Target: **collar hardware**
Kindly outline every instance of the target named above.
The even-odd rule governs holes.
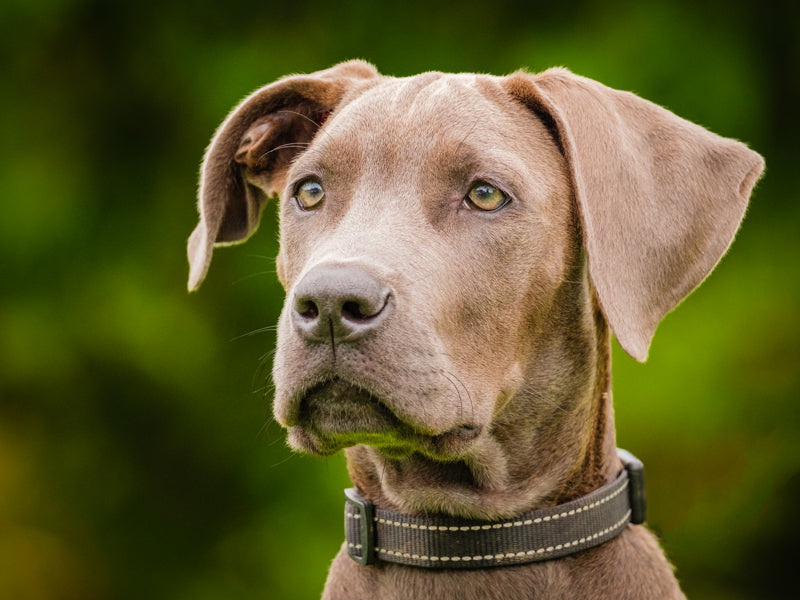
[[[371,502],[359,494],[356,488],[345,489],[346,500],[345,517],[346,535],[348,543],[348,552],[351,558],[361,565],[371,564],[375,562],[374,542],[375,538],[374,532],[376,520],[374,516],[375,508]],[[351,541],[351,528],[357,529],[359,535]]]
[[[629,477],[629,497],[631,509],[631,524],[641,524],[645,522],[646,518],[646,499],[644,473],[644,467],[642,462],[631,453],[618,447],[617,453]]]
[[[627,451],[617,449],[624,468],[613,481],[583,497],[554,507],[527,512],[514,518],[497,521],[464,520],[446,516],[419,516],[376,507],[353,488],[345,490],[345,528],[347,548],[351,558],[363,566],[379,560],[426,568],[453,569],[495,567],[547,560],[564,556],[602,544],[622,532],[629,523],[638,524],[644,521],[646,509],[643,464]]]

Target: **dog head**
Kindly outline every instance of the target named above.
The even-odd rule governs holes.
[[[721,138],[649,102],[557,68],[535,76],[522,72],[506,77],[429,73],[402,79],[379,76],[372,66],[355,60],[315,74],[287,77],[248,96],[222,124],[206,153],[200,183],[200,223],[189,240],[190,289],[195,289],[205,276],[214,246],[242,242],[254,232],[262,206],[273,196],[280,202],[280,246],[278,275],[287,292],[273,374],[276,387],[275,414],[295,448],[324,455],[361,443],[394,460],[421,454],[435,461],[453,461],[469,455],[508,415],[550,423],[562,412],[574,416],[584,396],[593,392],[597,346],[594,309],[599,309],[627,353],[644,361],[658,321],[709,274],[732,240],[764,162],[737,141]]]

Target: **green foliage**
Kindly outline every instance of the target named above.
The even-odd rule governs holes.
[[[663,322],[645,366],[615,352],[615,395],[619,441],[647,464],[652,520],[690,596],[709,598],[796,598],[799,593],[793,570],[800,525],[793,506],[800,491],[800,376],[797,176],[800,85],[797,7],[771,11],[765,5],[710,2],[567,2],[537,6],[529,2],[468,0],[453,6],[374,3],[173,2],[7,1],[0,8],[3,84],[0,88],[0,567],[0,596],[19,599],[104,598],[305,598],[317,596],[342,538],[342,490],[348,484],[342,458],[312,459],[290,454],[269,414],[272,331],[248,333],[275,324],[283,296],[274,274],[277,224],[270,210],[249,245],[216,253],[210,276],[198,294],[186,295],[185,241],[197,220],[194,200],[198,164],[211,134],[232,105],[253,89],[290,72],[313,71],[354,56],[372,60],[385,74],[406,75],[430,69],[503,73],[525,66],[536,72],[555,64],[642,95],[724,135],[743,139],[767,157],[768,176],[757,188],[750,213],[730,254],[703,287]]]

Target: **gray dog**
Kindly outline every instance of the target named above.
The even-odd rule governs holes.
[[[221,125],[205,155],[200,186],[200,222],[189,241],[190,289],[196,289],[206,274],[214,246],[242,242],[255,231],[262,208],[271,197],[280,198],[280,247],[276,272],[287,292],[274,364],[275,414],[294,449],[319,455],[345,450],[353,488],[345,505],[347,540],[333,563],[323,597],[327,599],[535,598],[566,599],[649,599],[684,598],[654,535],[642,526],[644,504],[640,463],[616,449],[611,393],[610,334],[637,360],[644,361],[658,322],[707,276],[731,243],[763,165],[761,157],[737,141],[722,138],[632,94],[611,89],[562,69],[506,76],[428,73],[408,78],[383,77],[366,62],[351,61],[321,72],[284,78],[247,97]]]

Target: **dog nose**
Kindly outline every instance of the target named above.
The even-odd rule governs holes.
[[[305,275],[295,288],[292,316],[296,330],[307,340],[326,341],[352,341],[378,328],[390,312],[390,290],[363,268],[349,265],[323,265],[314,268]]]

